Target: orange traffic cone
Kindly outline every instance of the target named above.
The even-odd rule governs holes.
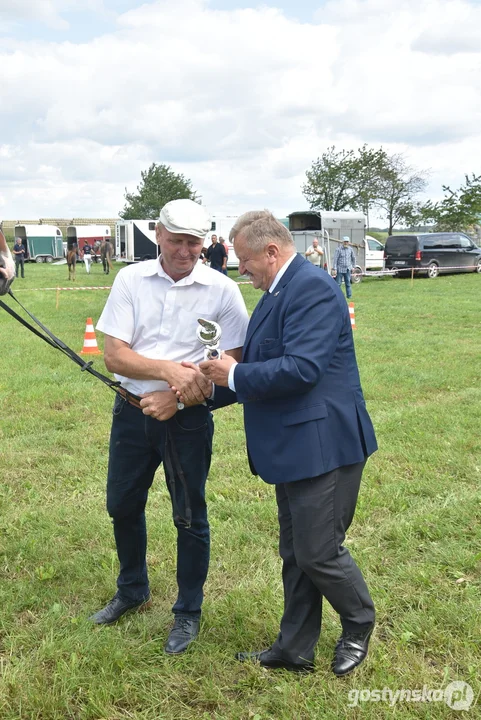
[[[87,319],[85,334],[84,335],[84,343],[83,348],[81,352],[82,355],[92,354],[97,355],[102,354],[98,347],[93,324],[92,317]]]
[[[349,303],[349,312],[351,324],[352,329],[356,329],[355,318],[354,307],[354,303],[350,302],[352,303]]]

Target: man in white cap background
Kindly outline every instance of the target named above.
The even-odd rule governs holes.
[[[344,279],[346,290],[346,295],[348,299],[352,297],[351,282],[351,270],[356,264],[356,259],[353,249],[349,246],[350,240],[348,236],[344,236],[342,239],[342,245],[338,246],[335,253],[333,263],[333,270],[335,270],[337,283],[342,287],[342,280]]]
[[[107,484],[107,508],[112,519],[120,567],[116,594],[106,606],[90,618],[95,624],[112,624],[128,611],[142,609],[149,603],[150,593],[146,562],[146,532],[145,507],[155,471],[163,463],[173,508],[174,522],[177,528],[177,572],[178,596],[173,607],[174,621],[165,649],[168,654],[182,653],[199,632],[203,588],[209,565],[209,528],[205,498],[205,485],[211,461],[213,420],[204,398],[211,394],[211,384],[198,369],[182,367],[182,360],[197,364],[204,359],[204,349],[196,335],[199,317],[217,322],[222,330],[222,350],[240,360],[248,322],[247,311],[239,289],[231,279],[198,262],[211,222],[206,210],[195,202],[185,199],[169,202],[162,208],[156,230],[156,237],[161,253],[159,258],[128,266],[118,273],[97,327],[105,336],[105,364],[120,382],[126,398],[116,396],[113,413]],[[184,407],[170,390],[170,386],[183,387]],[[140,404],[129,398],[129,392],[142,397]]]

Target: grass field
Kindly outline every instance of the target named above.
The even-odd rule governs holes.
[[[173,658],[163,654],[175,592],[175,536],[167,494],[159,471],[148,505],[150,576],[154,602],[151,612],[128,617],[112,628],[93,628],[86,618],[114,594],[117,565],[111,525],[103,505],[112,393],[0,311],[1,366],[0,395],[1,496],[0,501],[0,716],[1,720],[302,720],[326,718],[449,718],[460,715],[443,702],[360,702],[354,707],[356,690],[442,689],[455,679],[471,684],[475,701],[467,716],[479,717],[481,516],[481,364],[480,275],[469,275],[409,280],[369,279],[354,288],[356,349],[367,403],[377,431],[380,449],[367,464],[356,516],[347,541],[365,575],[377,607],[377,625],[368,659],[352,676],[337,680],[329,669],[332,651],[340,630],[337,616],[326,607],[315,674],[302,678],[235,662],[235,651],[265,648],[276,636],[283,603],[273,489],[250,474],[245,456],[241,408],[232,406],[215,413],[217,433],[208,490],[212,538],[212,562],[206,590],[201,637],[184,656]],[[76,351],[81,351],[86,317],[99,318],[108,290],[62,292],[34,289],[68,286],[66,266],[30,265],[12,288],[23,302]],[[90,276],[79,266],[77,285],[105,285],[101,267],[94,265]],[[260,294],[247,285],[241,287],[250,311]],[[94,364],[104,370],[101,357]]]

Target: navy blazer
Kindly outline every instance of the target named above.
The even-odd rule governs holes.
[[[268,483],[281,483],[314,477],[340,467],[361,462],[377,449],[375,434],[363,397],[355,354],[348,306],[340,288],[328,273],[316,267],[298,255],[291,263],[272,293],[266,294],[257,305],[249,323],[242,358],[235,371],[236,393],[216,385],[214,399],[214,409],[236,401],[243,404],[247,447],[252,470]]]

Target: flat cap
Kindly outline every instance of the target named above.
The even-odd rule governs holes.
[[[168,202],[162,209],[160,213],[159,221],[170,233],[188,234],[203,239],[211,228],[211,219],[206,209],[198,203],[188,199],[181,199]]]

